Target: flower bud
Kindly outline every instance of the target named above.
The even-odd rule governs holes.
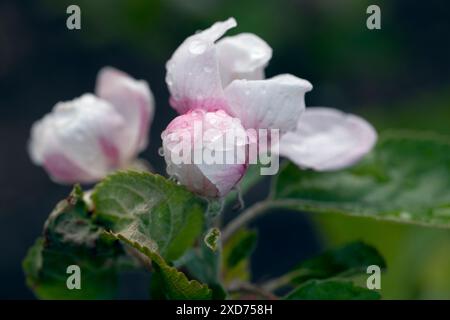
[[[246,149],[247,145],[246,131],[242,126],[239,119],[231,117],[223,111],[209,112],[198,109],[189,112],[174,119],[162,134],[163,147],[168,173],[173,176],[190,190],[204,196],[213,197],[223,197],[237,184],[246,171],[247,167]]]

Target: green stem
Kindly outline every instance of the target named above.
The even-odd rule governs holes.
[[[224,243],[238,230],[242,227],[246,225],[253,220],[267,212],[269,209],[280,208],[288,208],[294,206],[296,202],[295,200],[285,199],[287,200],[279,200],[267,199],[263,201],[254,204],[246,210],[225,226],[222,233],[222,240]]]
[[[295,270],[290,272],[289,272],[279,277],[269,280],[262,285],[263,290],[271,291],[271,292],[283,287],[284,287],[290,284],[292,280],[298,277],[309,274],[308,273],[308,271],[302,270]]]

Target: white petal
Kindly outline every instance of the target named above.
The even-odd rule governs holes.
[[[37,164],[43,165],[48,172],[55,181],[65,183],[74,183],[78,182],[87,183],[94,182],[101,179],[113,168],[120,165],[122,160],[120,146],[123,142],[125,125],[123,119],[108,102],[101,100],[90,94],[86,94],[79,98],[71,101],[57,104],[51,113],[33,125],[29,149],[33,161]]]
[[[242,33],[235,36],[225,37],[217,42],[217,49],[219,60],[220,72],[223,88],[236,79],[260,80],[264,78],[264,70],[272,56],[272,49],[266,42],[254,34],[248,33]]]
[[[352,165],[358,161],[373,148],[377,139],[377,133],[370,123],[358,116],[347,114],[335,109],[319,107],[306,108],[306,110],[300,118],[296,131],[287,133],[281,138],[280,145],[280,154],[287,157],[299,166],[305,168],[310,168],[319,171],[323,171],[338,170]]]
[[[111,103],[116,110],[122,115],[126,122],[127,126],[127,140],[126,145],[121,147],[125,156],[131,159],[135,157],[138,152],[146,148],[148,141],[149,128],[154,115],[154,98],[146,81],[134,79],[125,73],[110,67],[105,67],[99,73],[97,78],[96,91],[97,96]]]
[[[227,30],[236,26],[236,21],[232,18],[222,22],[218,22],[209,28],[201,32],[195,34],[189,37],[180,45],[166,65],[167,73],[166,80],[171,96],[170,104],[181,114],[195,108],[201,108],[210,111],[219,110],[224,103],[223,93],[219,70],[217,53],[215,43]]]
[[[240,119],[245,128],[262,129],[279,129],[281,133],[294,129],[299,118],[305,107],[304,94],[312,89],[312,85],[307,81],[296,77],[292,75],[285,74],[264,80],[234,80],[225,90],[225,94],[229,105],[224,109],[231,115]]]

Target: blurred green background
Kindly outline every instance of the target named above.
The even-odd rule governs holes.
[[[164,172],[164,162],[157,154],[160,143],[159,134],[176,114],[168,105],[168,93],[164,83],[165,63],[178,45],[193,32],[210,26],[213,22],[235,16],[239,26],[228,33],[252,32],[266,40],[275,51],[267,70],[267,76],[288,72],[309,80],[315,88],[306,98],[307,105],[325,105],[356,113],[365,117],[380,131],[390,128],[420,129],[450,135],[450,21],[448,17],[450,2],[442,0],[417,1],[313,0],[248,1],[218,0],[100,0],[68,1],[62,0],[22,1],[2,0],[0,4],[0,140],[3,149],[0,161],[0,249],[2,253],[0,269],[0,298],[32,298],[31,294],[25,286],[20,264],[26,250],[40,232],[47,215],[57,201],[68,193],[69,188],[54,185],[41,169],[32,165],[25,150],[31,124],[50,110],[57,101],[71,99],[93,89],[96,73],[103,65],[112,65],[149,82],[155,95],[157,106],[150,147],[143,155],[160,172]],[[325,248],[361,238],[377,247],[387,259],[388,270],[382,279],[383,298],[412,299],[450,298],[450,232],[332,215],[305,215],[289,212],[277,212],[262,218],[254,225],[260,228],[260,241],[253,260],[254,281],[260,281],[287,271],[301,260],[310,257]],[[69,32],[66,27],[66,7],[71,4],[79,4],[82,14],[82,30]],[[380,5],[382,17],[382,30],[366,29],[366,7],[371,4]],[[124,285],[121,297],[137,297],[144,287]],[[261,198],[268,181],[246,196],[248,204]],[[129,283],[140,282],[131,276]]]

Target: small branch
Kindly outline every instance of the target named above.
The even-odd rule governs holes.
[[[226,225],[222,233],[222,240],[224,244],[230,237],[233,234],[239,229],[254,219],[262,214],[271,207],[271,203],[273,203],[268,200],[266,200],[261,202],[257,202],[242,213],[237,216],[236,218]]]
[[[286,286],[290,284],[291,280],[300,275],[301,275],[301,271],[295,270],[297,271],[290,272],[279,277],[269,280],[262,285],[262,289],[269,291],[274,291],[278,289]]]
[[[228,292],[231,293],[240,293],[244,292],[257,295],[264,298],[271,300],[277,300],[278,298],[277,296],[270,292],[262,288],[250,283],[246,282],[233,282],[228,288]]]
[[[233,234],[240,228],[246,225],[251,221],[263,214],[270,209],[277,208],[288,208],[296,205],[296,200],[284,199],[286,200],[275,200],[267,199],[261,202],[257,202],[242,213],[237,216],[236,218],[226,225],[222,233],[222,240],[224,244],[230,237]]]

